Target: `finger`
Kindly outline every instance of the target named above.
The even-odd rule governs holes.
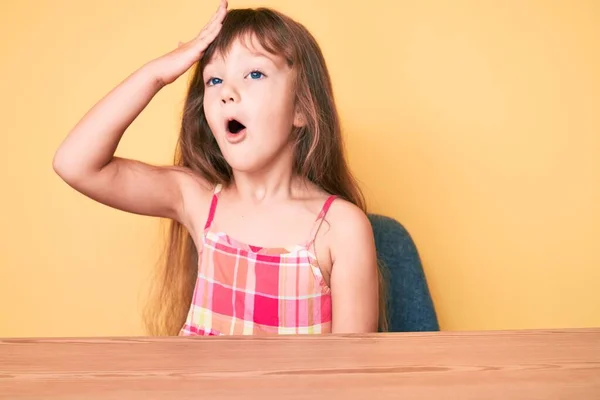
[[[197,40],[194,47],[199,51],[203,51],[214,41],[218,34],[220,30],[220,25],[216,25],[215,29],[208,30]]]
[[[205,31],[198,39],[196,42],[198,47],[208,47],[208,46],[216,37],[217,36],[220,29],[216,28],[213,28],[213,29]]]
[[[221,8],[221,6],[219,6],[215,12],[213,14],[211,18],[207,24],[205,25],[208,26],[213,23],[216,19]]]
[[[222,8],[214,15],[209,24],[207,24],[206,28],[209,29],[215,25],[219,25],[224,19],[228,11],[224,8]]]
[[[210,26],[212,27],[208,27],[202,31],[200,35],[198,36],[196,41],[202,41],[206,39],[207,37],[211,36],[214,30],[215,30],[214,26]]]
[[[207,36],[212,36],[213,38],[217,36],[222,27],[222,23],[221,22],[217,22],[207,30],[206,33]]]
[[[226,0],[222,0],[221,4],[215,15],[215,20],[218,21],[222,21],[226,15],[227,14],[227,10],[228,4]]]
[[[198,40],[203,38],[207,35],[211,35],[214,33],[219,31],[222,25],[222,20],[218,19],[205,27],[198,36]]]
[[[220,8],[218,12],[214,14],[209,23],[207,23],[199,33],[196,38],[200,38],[205,32],[210,31],[216,27],[214,26],[218,27],[226,14],[226,10]]]
[[[197,35],[194,41],[198,43],[204,40],[208,35],[212,35],[215,30],[220,30],[222,22],[227,13],[227,8],[228,4],[227,0],[221,0],[217,9],[210,20]]]
[[[207,27],[211,25],[217,20],[222,18],[226,13],[227,5],[227,1],[225,0],[221,0],[221,1],[217,9],[206,26]]]

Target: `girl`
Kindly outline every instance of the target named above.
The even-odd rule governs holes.
[[[55,153],[53,169],[71,187],[94,200],[127,212],[170,219],[170,238],[147,322],[150,333],[172,335],[278,334],[371,332],[386,326],[379,303],[379,273],[371,226],[366,216],[364,201],[344,159],[339,120],[333,99],[331,83],[321,51],[311,34],[301,25],[280,13],[267,9],[227,11],[227,0],[221,0],[218,10],[197,37],[165,55],[146,63],[110,92],[79,121]],[[196,63],[186,100],[174,166],[160,167],[113,156],[123,133],[163,86],[170,84]]]

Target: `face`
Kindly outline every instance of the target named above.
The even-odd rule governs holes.
[[[275,56],[267,52],[255,41],[245,41],[235,40],[226,56],[215,55],[203,72],[203,79],[205,87],[204,108],[207,121],[226,160],[234,171],[255,172],[265,168],[277,160],[287,156],[291,163],[290,135],[294,125],[299,125],[294,105],[293,72],[281,57]]]

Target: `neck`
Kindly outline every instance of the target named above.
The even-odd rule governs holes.
[[[287,151],[278,157],[262,169],[250,172],[244,171],[233,171],[233,187],[239,196],[245,200],[254,203],[264,203],[274,199],[278,199],[294,197],[300,190],[303,179],[293,172],[293,155],[291,151]]]

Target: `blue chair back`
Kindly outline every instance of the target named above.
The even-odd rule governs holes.
[[[368,214],[373,230],[378,258],[383,262],[383,272],[386,279],[388,296],[387,297],[389,328],[389,332],[439,331],[439,324],[419,255],[413,240],[405,228],[396,220],[382,215],[374,214]]]

